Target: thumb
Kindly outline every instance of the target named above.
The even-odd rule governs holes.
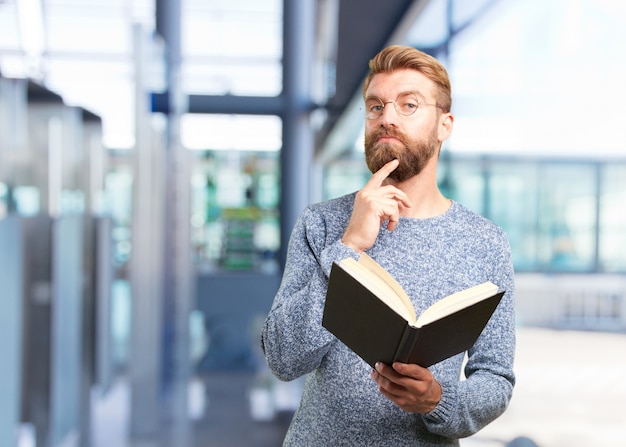
[[[396,228],[399,222],[399,215],[395,215],[389,217],[386,227],[388,231],[394,231]]]

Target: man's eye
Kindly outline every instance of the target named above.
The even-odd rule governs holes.
[[[418,107],[418,103],[414,102],[406,102],[402,104],[401,105],[401,109],[405,111],[406,112],[411,112],[415,111]]]

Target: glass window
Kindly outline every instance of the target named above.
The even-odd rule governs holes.
[[[223,114],[183,114],[181,121],[181,139],[184,147],[196,150],[219,150],[230,151],[234,150],[253,151],[279,151],[282,145],[282,121],[279,117],[271,115],[245,115]]]
[[[8,214],[9,208],[9,191],[8,186],[4,183],[0,181],[0,219],[4,218]]]
[[[361,155],[358,159],[341,160],[329,166],[325,173],[324,190],[324,199],[329,199],[338,197],[361,189],[369,179],[371,175]]]
[[[279,203],[280,197],[279,153],[275,152],[240,151],[207,151],[197,152],[191,181],[192,195],[192,243],[197,267],[203,271],[238,270],[254,270],[273,273],[277,267],[276,256],[280,246]]]
[[[626,219],[620,211],[626,200],[626,164],[601,164],[595,161],[584,162],[568,160],[556,162],[538,159],[521,159],[449,155],[441,159],[439,185],[443,193],[493,221],[504,229],[509,238],[516,271],[571,272],[621,272],[626,270],[626,256],[620,248],[626,245]]]
[[[133,180],[131,161],[126,157],[120,156],[115,165],[106,176],[105,183],[106,206],[111,216],[113,225],[112,235],[113,243],[113,265],[122,272],[126,269],[131,255],[132,196]]]
[[[480,214],[484,214],[485,177],[480,159],[466,159],[456,160],[452,159],[439,182],[444,184],[449,197],[461,203],[468,208]]]
[[[515,267],[519,271],[537,269],[537,226],[538,172],[536,163],[526,162],[506,161],[500,162],[494,161],[489,164],[489,192],[488,217],[503,228],[507,234],[512,248],[512,255]]]
[[[626,215],[623,210],[626,203],[626,164],[611,164],[603,167],[601,181],[599,241],[599,258],[600,270],[608,272],[626,272],[626,230]]]
[[[182,76],[182,86],[185,93],[219,95],[230,94],[244,96],[274,96],[280,94],[282,87],[282,2],[278,0],[232,0],[226,3],[195,0],[186,0],[183,5],[182,51],[183,55]]]
[[[537,218],[538,226],[538,258],[539,266],[548,271],[593,271],[595,267],[596,201],[596,164],[579,164],[547,163],[539,167],[538,212]]]

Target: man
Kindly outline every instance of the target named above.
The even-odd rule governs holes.
[[[436,177],[439,150],[452,131],[451,92],[448,74],[437,60],[411,47],[390,46],[370,60],[370,73],[364,83],[366,163],[374,175],[359,192],[308,207],[301,215],[291,235],[284,276],[262,332],[262,344],[269,367],[278,378],[288,381],[307,374],[302,399],[285,438],[284,446],[456,446],[459,438],[470,436],[503,413],[511,397],[514,384],[513,362],[515,345],[514,282],[509,243],[503,231],[493,223],[441,195]],[[413,364],[377,364],[374,370],[321,326],[327,282],[332,263],[348,257],[357,258],[366,251],[399,281],[412,299],[418,314],[442,297],[488,280],[508,291],[473,348],[469,350],[462,380],[463,353],[425,369]]]

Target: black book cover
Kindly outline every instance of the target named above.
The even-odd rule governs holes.
[[[413,363],[426,367],[471,348],[484,328],[505,292],[501,290],[496,294],[473,305],[419,328],[412,327],[407,321],[384,303],[369,290],[338,265],[334,263],[330,276],[322,324],[327,329],[368,363],[372,367],[379,361],[390,365],[395,361],[406,363]]]

